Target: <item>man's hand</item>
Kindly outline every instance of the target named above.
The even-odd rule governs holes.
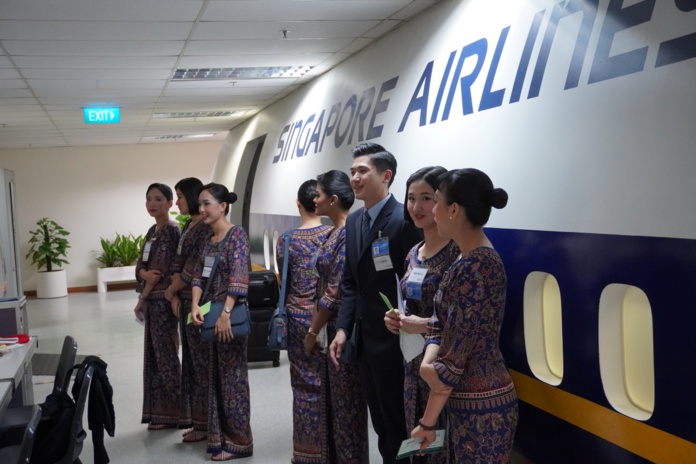
[[[384,320],[386,328],[392,333],[398,335],[401,327],[400,317],[400,313],[396,310],[389,310],[385,312]]]
[[[336,335],[329,348],[330,358],[337,370],[340,370],[340,359],[347,339],[345,331],[341,329],[338,329]]]

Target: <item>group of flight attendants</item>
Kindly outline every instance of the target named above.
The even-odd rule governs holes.
[[[293,396],[293,464],[339,463],[369,464],[367,421],[369,411],[383,463],[394,463],[402,441],[409,437],[422,439],[422,449],[435,440],[436,429],[446,429],[443,451],[410,457],[412,463],[509,463],[518,414],[516,393],[499,348],[499,335],[504,313],[507,282],[503,263],[483,231],[492,209],[507,205],[507,192],[494,186],[486,174],[476,169],[447,170],[438,166],[419,169],[408,178],[405,206],[388,193],[398,168],[395,157],[378,144],[364,143],[354,148],[350,175],[334,169],[300,185],[297,198],[301,226],[282,235],[277,242],[278,270],[288,265],[285,290],[288,319],[288,355]],[[134,314],[145,322],[143,422],[151,429],[188,428],[183,437],[185,443],[206,440],[213,462],[241,458],[253,455],[245,337],[233,337],[228,314],[224,310],[215,326],[216,341],[202,343],[199,328],[203,321],[200,306],[207,301],[224,301],[228,309],[247,294],[249,261],[248,236],[242,227],[228,223],[227,215],[237,196],[221,185],[186,178],[175,185],[178,209],[191,218],[182,230],[168,219],[174,193],[163,183],[148,186],[146,206],[156,223],[148,232],[136,273],[142,288]],[[401,346],[408,334],[423,334],[423,352],[404,358]],[[397,309],[399,294],[403,295],[403,309],[388,310],[386,300]],[[211,261],[222,249],[220,262],[211,274]],[[363,201],[365,205],[350,214],[355,199]],[[181,336],[182,360],[178,358],[179,332]]]

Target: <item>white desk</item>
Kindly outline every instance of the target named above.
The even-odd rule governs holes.
[[[9,353],[0,357],[0,394],[2,394],[2,404],[6,408],[4,397],[7,392],[4,391],[8,384],[10,389],[9,396],[10,400],[20,390],[22,394],[23,405],[33,404],[32,366],[31,363],[33,355],[38,345],[38,338],[33,335],[28,343],[12,347]]]
[[[7,381],[0,381],[0,417],[3,415],[9,404],[12,397],[13,391],[13,386],[11,382]]]

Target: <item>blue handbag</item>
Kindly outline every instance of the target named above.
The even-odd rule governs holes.
[[[248,336],[251,330],[250,317],[247,303],[245,299],[239,299],[236,301],[230,316],[231,327],[234,338],[238,338]],[[212,342],[216,340],[214,331],[216,322],[223,310],[225,302],[216,302],[211,304],[211,309],[204,317],[204,322],[201,328],[201,340],[205,342]]]
[[[284,259],[282,275],[282,283],[281,287],[279,305],[273,314],[269,325],[268,348],[273,351],[287,350],[288,336],[287,338],[288,322],[288,317],[285,307],[285,303],[287,288],[287,270],[289,258],[288,252],[289,248],[290,234],[286,232],[285,236],[284,253]]]
[[[251,330],[250,316],[246,299],[241,298],[237,298],[234,306],[230,315],[230,320],[232,332],[234,338],[248,336]],[[201,330],[201,340],[205,342],[213,342],[216,340],[215,333],[215,325],[225,306],[225,301],[211,303],[210,311],[204,315],[204,321]],[[220,250],[216,256],[210,272],[206,286],[201,299],[207,294],[220,258],[225,247],[221,246]],[[232,228],[226,235],[224,240],[225,244],[229,238]]]

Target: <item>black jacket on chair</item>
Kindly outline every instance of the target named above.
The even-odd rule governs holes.
[[[94,367],[93,379],[90,389],[87,415],[88,419],[88,426],[92,433],[92,439],[94,450],[94,464],[108,464],[110,460],[104,445],[104,429],[113,438],[115,431],[115,416],[113,402],[113,389],[109,381],[106,370],[108,364],[96,356],[87,356],[83,362],[78,373],[84,372],[90,364]],[[73,386],[73,397],[79,392],[81,382],[77,377]]]

